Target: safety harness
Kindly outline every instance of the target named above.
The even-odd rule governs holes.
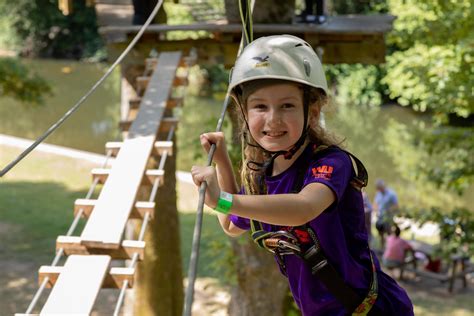
[[[378,294],[377,273],[370,249],[369,250],[371,262],[372,278],[369,290],[367,296],[363,299],[349,286],[347,285],[339,274],[327,259],[321,246],[316,232],[310,227],[309,223],[296,227],[290,227],[286,230],[282,230],[275,232],[268,232],[263,229],[262,223],[251,219],[252,238],[259,246],[275,254],[282,272],[286,274],[286,269],[283,256],[288,255],[296,255],[300,257],[311,270],[312,274],[316,276],[327,288],[332,295],[344,306],[348,314],[360,316],[365,315],[372,309]],[[350,186],[359,191],[368,184],[368,174],[366,169],[360,160],[349,152],[339,148],[346,153],[353,161],[356,167],[356,174],[350,182]],[[308,166],[304,166],[298,170],[297,177],[292,188],[291,193],[299,193],[303,186],[304,178],[305,174],[308,169],[310,160],[308,160]],[[329,146],[321,149],[321,145],[313,154],[313,159],[330,149],[338,148],[335,146]]]

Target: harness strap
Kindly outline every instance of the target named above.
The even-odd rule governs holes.
[[[351,314],[357,316],[364,316],[370,311],[376,300],[378,291],[377,276],[371,252],[370,255],[373,275],[368,295],[362,301],[358,294],[349,286],[347,285],[335,269],[328,261],[325,256],[316,233],[308,224],[295,228],[296,229],[301,229],[308,232],[314,244],[301,254],[295,253],[301,257],[310,268],[313,275],[317,276],[330,292],[345,308]],[[351,162],[355,163],[355,175],[349,184],[359,191],[368,184],[368,174],[366,169],[359,159],[349,152],[341,149],[351,158]],[[252,239],[261,247],[269,250],[265,242],[265,238],[270,238],[273,234],[273,232],[264,231],[262,225],[259,221],[251,220]],[[307,168],[299,168],[291,193],[296,193],[300,192],[303,185],[304,178]],[[335,146],[324,147],[312,153],[314,158],[329,149],[339,148]],[[286,270],[283,259],[278,250],[271,252],[275,252],[282,271]]]

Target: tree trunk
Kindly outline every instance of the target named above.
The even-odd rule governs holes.
[[[135,315],[144,315],[177,316],[182,314],[183,302],[183,283],[182,264],[180,248],[179,221],[176,202],[176,148],[174,140],[173,151],[173,156],[168,156],[165,167],[164,185],[159,189],[155,200],[156,204],[155,217],[149,224],[146,235],[145,261],[139,265],[135,296]],[[160,140],[165,139],[166,135],[161,135]]]
[[[273,257],[270,253],[262,249],[258,248],[251,238],[247,235],[245,242],[238,240],[232,240],[232,248],[236,259],[237,285],[233,289],[228,311],[230,316],[244,316],[263,315],[284,316],[285,301],[288,291],[288,286],[285,277],[281,274]]]

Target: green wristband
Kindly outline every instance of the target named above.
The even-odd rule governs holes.
[[[215,209],[216,211],[224,214],[228,214],[232,206],[233,202],[233,195],[229,193],[222,191],[220,192],[220,196],[218,200],[217,205]]]

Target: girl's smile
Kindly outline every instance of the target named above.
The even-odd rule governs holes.
[[[249,96],[247,102],[247,110],[248,122],[251,135],[259,145],[269,151],[289,150],[295,144],[302,134],[304,120],[302,92],[296,84],[283,83],[260,88]]]

